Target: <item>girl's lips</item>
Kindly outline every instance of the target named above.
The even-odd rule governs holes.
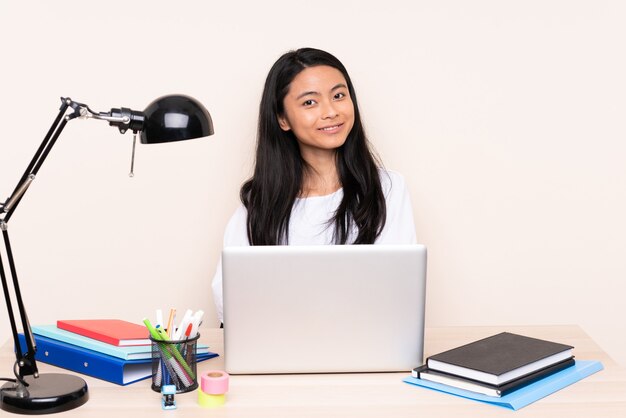
[[[319,128],[317,129],[323,132],[332,133],[333,133],[337,131],[342,127],[343,123],[338,124],[325,127]]]

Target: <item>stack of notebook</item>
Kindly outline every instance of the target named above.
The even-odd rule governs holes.
[[[504,332],[487,338],[428,357],[426,364],[413,370],[412,375],[406,382],[474,399],[510,407],[523,406],[603,368],[599,362],[575,362],[572,346]],[[523,403],[508,402],[517,399],[523,399]]]
[[[56,325],[32,326],[37,351],[35,356],[36,360],[108,381],[121,385],[126,385],[152,376],[152,347],[145,326],[118,320],[70,320],[66,321],[58,321]],[[210,351],[208,346],[197,344],[197,362],[218,356]],[[20,334],[20,344],[25,347],[25,337]]]

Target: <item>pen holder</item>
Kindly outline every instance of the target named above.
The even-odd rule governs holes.
[[[199,334],[193,338],[177,341],[154,340],[151,336],[152,346],[152,389],[157,392],[161,392],[162,385],[175,385],[177,394],[192,391],[198,387],[197,372],[197,361],[196,354],[197,342],[200,336]]]

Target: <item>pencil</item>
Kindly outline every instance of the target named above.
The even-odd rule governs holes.
[[[174,320],[176,312],[176,308],[172,308],[171,310],[170,308],[170,313],[167,326],[167,330],[168,339],[171,339],[173,332],[172,328],[174,327]]]

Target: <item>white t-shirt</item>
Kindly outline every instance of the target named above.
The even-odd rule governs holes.
[[[333,216],[343,197],[343,189],[339,190],[329,195],[296,199],[293,207],[289,225],[289,245],[333,245],[333,228],[328,222]],[[417,243],[412,209],[409,194],[403,177],[398,173],[391,171],[380,170],[381,183],[385,197],[387,214],[385,226],[374,244],[413,244]],[[247,227],[247,209],[240,204],[226,226],[224,237],[224,247],[235,246],[248,246]],[[212,282],[213,297],[217,310],[219,320],[223,322],[222,275],[221,258]],[[348,243],[356,238],[356,231],[352,231]]]

